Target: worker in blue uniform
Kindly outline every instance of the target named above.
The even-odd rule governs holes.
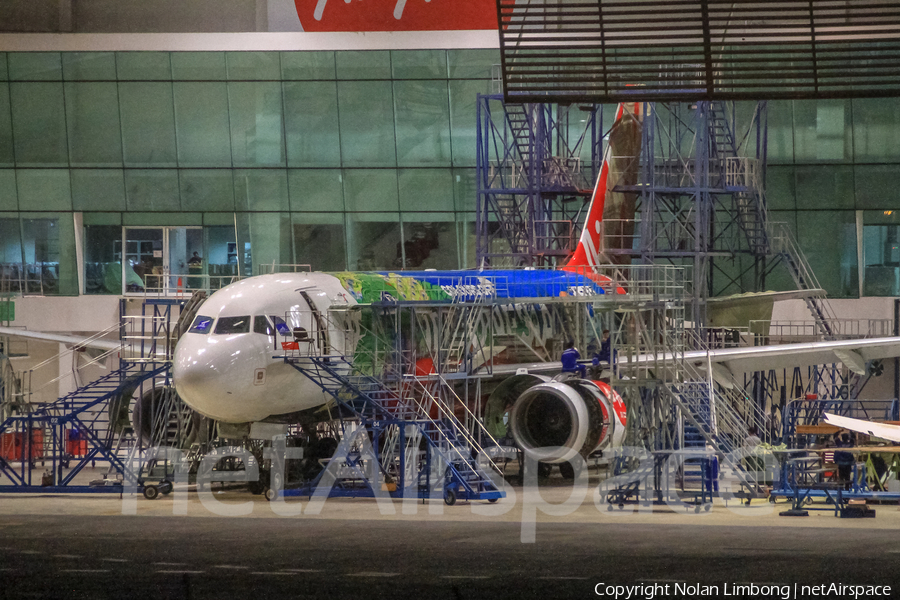
[[[582,379],[586,377],[586,366],[577,362],[581,357],[580,353],[574,346],[574,341],[569,341],[566,345],[561,357],[562,367],[562,373],[578,373]]]
[[[844,485],[844,490],[849,490],[851,485],[852,471],[855,460],[853,453],[842,450],[838,450],[834,452],[834,461],[838,467],[838,478]],[[847,431],[836,434],[834,439],[836,448],[850,448],[854,445],[850,434]]]

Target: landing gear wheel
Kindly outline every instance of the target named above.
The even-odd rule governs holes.
[[[444,501],[446,505],[451,506],[455,504],[457,499],[457,496],[455,491],[451,489],[447,489],[444,496]]]
[[[559,469],[561,474],[564,479],[570,480],[574,480],[576,476],[575,467],[569,462],[563,462],[559,464]]]
[[[143,494],[144,497],[149,500],[153,500],[157,498],[160,492],[158,487],[154,485],[149,485],[144,487]]]
[[[159,486],[159,491],[164,495],[169,495],[173,490],[173,484],[168,481],[163,481]]]

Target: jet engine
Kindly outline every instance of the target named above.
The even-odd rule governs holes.
[[[186,449],[200,437],[209,438],[209,432],[202,436],[201,427],[208,426],[211,421],[202,417],[184,404],[175,391],[174,387],[168,386],[152,387],[142,395],[135,395],[132,411],[132,427],[145,446],[165,446]]]
[[[511,407],[509,414],[509,429],[519,446],[531,457],[540,462],[549,463],[566,463],[577,454],[586,457],[596,450],[622,444],[625,430],[625,408],[620,396],[606,383],[582,379],[553,380],[542,376],[523,374],[510,377],[494,391],[488,403],[498,402]]]

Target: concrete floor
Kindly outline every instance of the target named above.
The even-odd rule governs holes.
[[[695,513],[688,507],[613,510],[594,505],[593,488],[583,488],[584,497],[570,498],[573,489],[559,484],[528,492],[513,487],[514,496],[494,504],[461,502],[451,508],[443,504],[361,499],[330,499],[319,505],[302,498],[273,503],[236,488],[201,494],[183,487],[153,502],[137,496],[90,495],[0,495],[0,598],[121,598],[137,593],[155,598],[396,598],[563,598],[596,597],[596,584],[632,586],[654,581],[670,587],[656,597],[686,597],[676,582],[719,586],[711,596],[726,597],[725,584],[778,584],[794,598],[814,597],[793,585],[849,584],[894,586],[889,595],[863,597],[900,597],[900,579],[895,562],[900,550],[900,509],[895,505],[878,506],[875,519],[838,519],[829,511],[812,511],[803,519],[777,516],[787,505],[756,501],[749,508],[717,501],[710,512]]]

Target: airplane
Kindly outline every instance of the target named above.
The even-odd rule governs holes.
[[[532,310],[548,310],[562,297],[627,293],[621,286],[597,272],[603,260],[601,233],[605,199],[615,183],[609,179],[615,137],[612,133],[594,189],[578,246],[569,262],[557,270],[408,271],[371,273],[343,272],[277,273],[246,278],[217,290],[200,306],[189,330],[180,338],[174,352],[172,378],[179,397],[196,412],[238,430],[252,430],[254,424],[296,423],[300,417],[311,417],[331,400],[324,391],[285,361],[279,343],[303,345],[308,353],[346,356],[352,361],[355,338],[346,335],[346,325],[327,317],[336,306],[349,313],[354,306],[375,302],[446,302],[490,296],[506,301],[499,313],[510,314],[522,307]],[[561,381],[549,375],[560,371],[562,364],[544,357],[537,361],[493,364],[489,374],[497,384],[487,404],[495,423],[508,413],[511,433],[522,450],[544,463],[565,463],[578,454],[586,457],[597,449],[621,445],[627,423],[625,402],[606,382],[569,376]],[[702,369],[712,368],[711,376],[724,385],[739,373],[841,361],[858,373],[866,361],[900,355],[900,337],[684,352],[683,358]],[[26,332],[13,328],[0,328],[0,335],[35,337],[80,346],[108,349],[110,340],[79,341],[71,336]],[[637,106],[621,105],[613,129],[625,119],[636,119]],[[482,356],[472,370],[483,375],[489,357]],[[294,337],[296,331],[306,332],[306,337]],[[550,329],[557,336],[566,332]]]

